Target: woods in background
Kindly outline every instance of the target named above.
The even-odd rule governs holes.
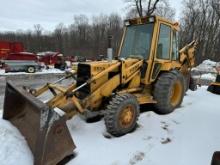
[[[201,62],[203,60],[208,58],[216,61],[220,61],[220,1],[218,0],[185,0],[183,4],[184,8],[183,9],[183,13],[180,20],[181,24],[180,39],[181,46],[182,45],[195,39],[198,41],[198,46],[196,55],[197,63]]]
[[[41,25],[34,25],[34,30],[25,31],[9,32],[0,32],[0,40],[18,41],[23,43],[27,51],[33,52],[52,51],[58,51],[64,54],[64,55],[83,56],[90,58],[98,57],[96,56],[101,55],[106,55],[107,46],[107,41],[108,35],[114,34],[113,41],[113,47],[115,51],[120,41],[122,30],[123,22],[121,18],[118,14],[102,15],[94,16],[90,22],[87,16],[83,15],[78,15],[74,16],[74,23],[67,27],[65,27],[63,23],[58,24],[53,32],[45,32]]]
[[[52,51],[58,51],[66,55],[83,56],[89,58],[97,58],[98,55],[106,55],[107,43],[107,39],[108,35],[113,35],[113,43],[114,55],[115,55],[120,43],[120,39],[122,34],[123,24],[123,20],[121,16],[115,13],[116,14],[93,16],[91,20],[85,15],[78,15],[74,16],[73,24],[72,24],[67,27],[62,23],[58,24],[53,32],[46,32],[41,25],[34,25],[34,29],[27,31],[5,32],[0,32],[0,40],[18,41],[23,42],[26,49],[31,52]],[[203,60],[208,58],[216,61],[220,61],[220,0],[184,0],[182,4],[183,8],[179,21],[181,25],[180,35],[180,47],[190,42],[195,38],[198,42],[198,46],[196,54],[196,60],[198,64]],[[127,14],[126,18],[156,14],[172,20],[174,20],[175,14],[175,10],[170,5],[167,0],[124,0],[127,5]]]
[[[129,11],[127,15],[128,18],[133,17],[138,17],[149,16],[153,14],[156,15],[158,15],[162,17],[166,18],[170,20],[174,20],[175,14],[175,9],[173,9],[170,5],[169,1],[167,0],[124,0],[128,5]]]

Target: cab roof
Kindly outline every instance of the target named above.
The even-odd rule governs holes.
[[[179,30],[179,24],[178,22],[174,22],[165,18],[159,16],[153,15],[151,16],[139,17],[125,20],[125,26],[126,24],[126,23],[130,25],[134,25],[148,23],[157,23],[155,22],[159,21],[169,24],[177,30]]]

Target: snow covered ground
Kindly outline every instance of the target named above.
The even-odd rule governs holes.
[[[220,66],[220,62],[215,62],[208,59],[209,60],[205,60],[200,64],[192,69],[192,73],[193,77],[198,81],[196,82],[202,85],[209,85],[210,83],[215,81],[217,74],[216,66]]]
[[[162,165],[206,165],[210,164],[213,152],[220,149],[220,141],[219,122],[220,110],[218,104],[220,96],[207,92],[205,87],[201,87],[196,92],[188,91],[184,99],[182,106],[169,115],[160,115],[156,114],[146,107],[141,108],[146,111],[141,114],[138,122],[139,126],[134,132],[118,138],[105,138],[106,132],[103,120],[92,123],[87,123],[76,117],[68,121],[68,127],[77,146],[76,153],[76,157],[67,164],[70,165]],[[32,155],[24,139],[16,129],[8,122],[0,119],[0,159],[1,165],[28,165],[32,164]]]
[[[218,104],[220,96],[207,92],[204,86],[194,92],[189,91],[185,97],[182,106],[172,113],[168,115],[159,115],[151,111],[150,107],[146,106],[142,107],[143,112],[140,116],[138,123],[138,127],[134,132],[118,138],[106,138],[106,132],[103,120],[92,123],[87,123],[78,117],[73,118],[67,123],[72,136],[77,147],[75,151],[76,157],[67,164],[70,165],[144,165],[206,165],[210,164],[213,152],[220,149],[220,134],[218,130],[220,111]],[[0,119],[0,165],[28,165],[33,164],[33,157],[29,148],[25,140],[16,128],[7,121]],[[214,81],[216,76],[216,71],[215,69],[216,63],[210,60],[206,60],[192,70],[199,72],[198,79]],[[56,69],[48,69],[33,74],[58,73],[64,73]],[[9,75],[20,75],[29,73],[5,73],[0,69],[0,76]],[[2,112],[0,109],[0,117]]]
[[[215,81],[216,77],[216,74],[208,73],[204,74],[202,74],[201,77],[201,79],[206,80],[208,80]]]
[[[193,70],[201,72],[210,73],[208,72],[215,73],[216,73],[215,65],[216,67],[217,63],[217,62],[212,61],[208,59],[206,60],[205,60],[200,64],[194,68],[193,69]]]
[[[16,75],[31,74],[42,74],[57,73],[63,73],[65,72],[55,68],[49,68],[51,69],[42,69],[42,70],[35,73],[31,73],[21,72],[11,72],[5,73],[5,70],[1,69],[0,70],[0,76],[11,75]]]

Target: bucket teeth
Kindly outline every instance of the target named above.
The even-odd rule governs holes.
[[[66,124],[67,119],[65,115],[61,116],[56,112],[52,109],[29,93],[24,90],[19,90],[9,82],[7,82],[6,87],[5,95],[4,106],[3,118],[10,121],[14,126],[18,128],[21,133],[25,138],[33,154],[34,158],[34,164],[39,165],[52,165],[56,164],[62,160],[66,157],[72,154],[75,147],[74,143],[72,139]]]

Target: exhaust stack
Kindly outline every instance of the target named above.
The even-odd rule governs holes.
[[[107,56],[108,62],[112,62],[113,57],[113,53],[112,42],[113,37],[114,36],[110,35],[108,37],[108,43]]]

